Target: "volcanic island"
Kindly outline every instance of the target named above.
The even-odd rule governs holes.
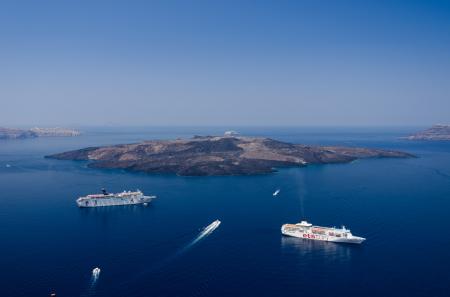
[[[314,164],[348,163],[357,159],[370,158],[410,158],[415,156],[409,153],[391,150],[336,146],[315,146],[289,143],[276,140],[270,138],[239,136],[233,134],[222,136],[197,136],[187,139],[163,140],[153,140],[137,143],[85,148],[51,155],[45,157],[61,160],[81,160],[88,161],[88,168],[120,169],[137,172],[156,173],[170,173],[182,176],[216,176],[265,174],[275,172],[277,168],[290,167],[303,167]]]

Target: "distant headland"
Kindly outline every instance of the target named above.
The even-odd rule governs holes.
[[[409,136],[403,138],[410,140],[439,140],[450,141],[450,125],[436,124],[438,125],[433,125],[432,127],[425,130]]]
[[[152,173],[173,173],[184,176],[239,175],[261,174],[275,172],[274,168],[285,167],[302,167],[311,164],[346,163],[362,158],[406,158],[415,156],[408,153],[389,150],[331,146],[312,146],[287,143],[268,138],[237,136],[233,133],[229,133],[224,136],[196,136],[190,139],[162,140],[154,140],[131,144],[124,144],[100,147],[92,147],[51,155],[45,157],[63,160],[86,160],[91,161],[88,166],[95,168],[123,169],[132,171]]]
[[[40,137],[66,137],[79,136],[81,133],[77,130],[66,128],[61,128],[57,127],[53,128],[41,128],[37,127],[29,129],[25,129],[9,128],[0,127],[0,139],[22,139]]]

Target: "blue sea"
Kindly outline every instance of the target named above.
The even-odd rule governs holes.
[[[422,296],[427,297],[450,296],[450,142],[416,142],[398,139],[423,127],[389,128],[293,128],[263,128],[233,127],[242,134],[268,137],[295,143],[359,146],[402,150],[419,156],[411,159],[365,159],[346,164],[323,165],[284,169],[270,175],[220,177],[183,177],[172,175],[152,175],[114,170],[89,169],[86,162],[45,159],[44,155],[91,146],[136,142],[143,140],[222,134],[226,128],[144,128],[91,128],[83,128],[83,136],[70,138],[44,138],[0,141],[0,295],[9,297],[32,296],[49,296],[53,291],[59,296],[127,296],[345,296]],[[283,237],[280,233],[281,224],[299,222],[302,218],[322,226],[347,226],[353,234],[368,238],[362,245],[347,245]],[[99,191],[103,187],[112,192],[140,189],[145,193],[159,196],[149,205],[81,209],[76,206],[75,198]],[[217,219],[222,221],[221,227],[197,241],[201,229]],[[92,270],[98,266],[102,271],[97,279],[92,278]],[[279,196],[271,196],[276,189],[281,189]]]

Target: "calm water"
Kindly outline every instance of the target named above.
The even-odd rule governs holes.
[[[0,238],[1,296],[48,296],[54,290],[58,296],[361,296],[450,296],[450,143],[401,141],[396,138],[416,129],[326,128],[269,128],[265,129],[237,128],[242,134],[268,136],[291,142],[333,144],[390,148],[403,150],[419,155],[418,159],[378,159],[357,161],[350,164],[315,166],[298,169],[285,169],[271,175],[243,177],[184,177],[128,173],[123,171],[87,169],[84,162],[48,160],[42,157],[47,154],[94,145],[124,143],[157,138],[189,137],[195,134],[221,134],[224,128],[172,128],[100,129],[90,128],[79,138],[47,138],[0,142]],[[328,226],[346,225],[353,233],[368,238],[361,247],[281,237],[280,224],[299,221],[302,217],[316,224]],[[74,202],[76,197],[97,191],[103,187],[115,191],[138,188],[159,198],[146,208],[142,206],[78,209]],[[201,228],[218,218],[223,222],[215,232],[192,245]],[[91,278],[91,270],[98,265],[103,270],[95,283]],[[280,194],[274,199],[272,191],[281,188]]]

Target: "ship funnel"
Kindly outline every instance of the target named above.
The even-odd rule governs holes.
[[[108,194],[105,188],[102,188],[102,191],[103,195],[108,195]]]

